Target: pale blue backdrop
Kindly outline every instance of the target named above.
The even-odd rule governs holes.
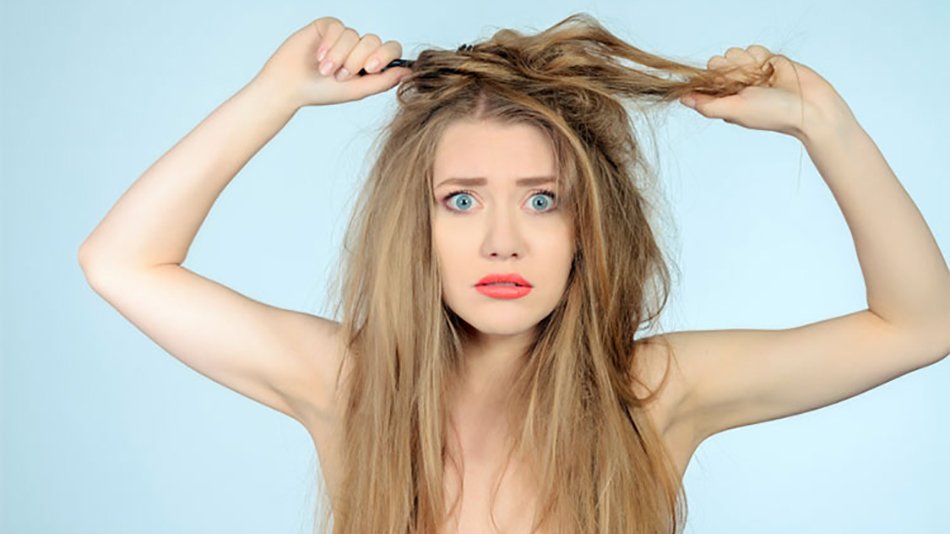
[[[575,11],[588,11],[637,47],[701,63],[730,47],[759,43],[809,65],[834,84],[870,133],[929,223],[943,251],[950,250],[948,65],[950,8],[946,2],[852,2],[804,1],[615,1],[345,2],[170,1],[146,4],[114,1],[4,2],[0,22],[2,45],[2,375],[2,456],[0,530],[5,533],[305,533],[311,523],[316,457],[306,432],[297,423],[190,370],[155,344],[88,288],[76,258],[78,246],[118,198],[144,170],[252,77],[285,37],[313,18],[332,14],[359,30],[402,41],[406,58],[429,46],[452,48],[505,27],[539,31]],[[795,140],[775,133],[747,130],[674,106],[659,129],[662,180],[678,227],[666,239],[681,267],[663,329],[787,328],[866,308],[864,284],[848,229],[831,194]],[[691,512],[688,533],[949,533],[950,364],[943,361],[823,410],[718,434],[700,447],[685,476]],[[185,266],[266,303],[316,313],[324,309],[324,289],[333,271],[354,188],[368,164],[363,157],[395,95],[391,91],[356,103],[303,110],[242,170],[215,205],[191,249]]]

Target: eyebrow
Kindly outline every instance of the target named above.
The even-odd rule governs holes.
[[[482,186],[487,184],[487,179],[484,177],[453,177],[443,181],[434,188],[438,188],[447,185],[478,186]],[[539,176],[537,177],[530,177],[520,178],[515,181],[518,186],[536,186],[555,182],[554,176]]]

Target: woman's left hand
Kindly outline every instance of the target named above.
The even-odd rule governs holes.
[[[707,63],[707,70],[726,70],[737,67],[765,70],[766,63],[773,65],[774,74],[762,84],[745,87],[736,94],[719,98],[694,92],[679,100],[687,106],[687,97],[695,101],[694,109],[707,118],[717,118],[752,129],[776,131],[790,135],[802,140],[810,129],[824,126],[828,122],[851,112],[831,84],[813,70],[782,55],[772,55],[768,49],[759,45],[752,45],[744,49],[733,47],[728,49],[723,56],[713,56]],[[725,74],[728,78],[743,79],[742,71]]]

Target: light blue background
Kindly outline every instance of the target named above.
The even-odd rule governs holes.
[[[2,414],[1,530],[5,533],[210,533],[308,532],[315,496],[315,453],[305,429],[286,417],[202,377],[163,351],[88,288],[76,258],[78,246],[124,191],[158,158],[252,77],[287,36],[314,18],[332,14],[358,30],[401,41],[407,58],[428,46],[452,48],[505,27],[539,31],[575,11],[588,11],[623,38],[649,51],[701,64],[730,47],[759,43],[812,67],[835,85],[884,154],[931,227],[943,252],[950,250],[948,66],[950,13],[947,2],[840,2],[811,1],[753,2],[543,2],[479,1],[450,6],[442,2],[178,2],[155,4],[120,2],[3,2],[2,15]],[[865,289],[849,231],[827,187],[794,138],[734,126],[674,105],[659,128],[662,178],[678,228],[667,241],[682,268],[663,329],[787,328],[866,308]],[[824,410],[725,432],[702,444],[686,475],[690,514],[688,533],[950,533],[947,508],[950,473],[950,366],[945,360]],[[305,109],[244,168],[216,203],[192,247],[185,266],[263,302],[320,314],[356,184],[369,165],[363,157],[395,96],[391,92],[339,106]]]

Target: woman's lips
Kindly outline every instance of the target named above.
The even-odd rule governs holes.
[[[517,273],[493,273],[483,277],[482,279],[478,281],[476,285],[482,285],[496,283],[513,283],[520,286],[532,287],[533,286]]]
[[[475,289],[480,293],[489,297],[499,299],[515,299],[520,298],[531,292],[532,288],[527,286],[504,285],[498,284],[475,285]]]

